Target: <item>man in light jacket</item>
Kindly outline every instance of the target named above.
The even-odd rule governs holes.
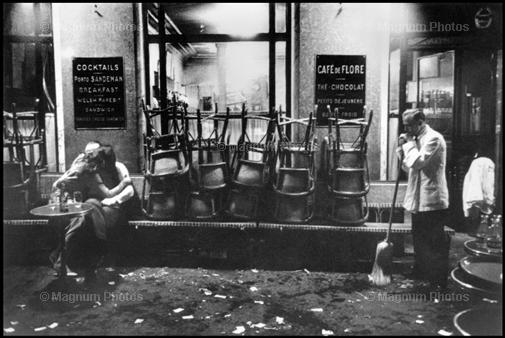
[[[446,167],[446,143],[442,135],[426,124],[424,113],[419,109],[409,109],[402,114],[405,133],[400,135],[397,152],[402,159],[402,169],[408,173],[408,184],[403,205],[405,210],[412,213],[412,227],[415,261],[413,275],[417,278],[425,279],[437,286],[445,288],[447,283],[448,259],[450,239],[444,232],[444,227],[449,205],[449,195],[445,173]]]

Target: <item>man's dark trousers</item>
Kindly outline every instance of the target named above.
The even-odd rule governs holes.
[[[448,261],[450,242],[450,237],[445,233],[444,228],[447,217],[447,209],[441,210],[429,211],[412,214],[412,228],[415,259],[414,274],[421,278],[444,287],[446,286],[448,274]]]

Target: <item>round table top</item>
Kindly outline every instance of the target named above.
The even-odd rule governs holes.
[[[464,243],[465,250],[470,254],[478,256],[490,257],[494,257],[501,258],[502,256],[502,250],[498,251],[490,251],[485,243],[482,242],[477,239],[472,239],[474,240],[469,240]]]
[[[80,205],[72,203],[68,203],[68,211],[64,212],[60,211],[59,204],[50,204],[34,208],[30,212],[32,215],[46,217],[74,216],[83,215],[89,213],[93,208],[92,204],[86,203],[80,203]]]
[[[480,335],[495,335],[502,336],[502,324],[501,307],[497,306],[487,306],[485,307],[481,307],[469,309],[459,312],[453,319],[453,323],[459,333],[465,336]]]
[[[502,285],[502,263],[495,260],[483,257],[469,256],[462,258],[459,262],[460,267],[468,274],[478,278],[487,282],[493,283],[497,285]]]
[[[465,272],[462,268],[458,266],[451,271],[451,277],[456,283],[465,288],[471,290],[482,293],[488,295],[498,295],[501,291],[501,286],[496,286],[498,285],[492,283],[488,283],[477,278]]]

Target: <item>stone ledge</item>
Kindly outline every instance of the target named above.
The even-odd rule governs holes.
[[[388,227],[388,223],[376,223],[368,222],[363,226],[342,226],[320,225],[293,224],[241,222],[218,222],[196,221],[166,221],[144,220],[134,220],[128,222],[129,226],[133,226],[137,229],[141,227],[144,228],[170,228],[179,227],[207,228],[236,229],[242,230],[249,229],[266,229],[283,231],[288,230],[321,231],[346,232],[352,232],[385,233]],[[13,219],[3,221],[4,226],[42,225],[48,225],[48,219]],[[401,233],[406,234],[411,233],[411,224],[399,223],[393,223],[391,233]],[[456,234],[452,228],[445,226],[445,232],[451,235]]]

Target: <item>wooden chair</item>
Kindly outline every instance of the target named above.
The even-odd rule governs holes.
[[[257,219],[260,217],[259,210],[263,210],[259,205],[262,200],[264,203],[264,196],[267,192],[266,188],[270,185],[272,179],[271,174],[273,170],[275,151],[273,148],[274,134],[276,121],[275,116],[275,112],[272,111],[269,116],[248,116],[243,104],[242,111],[242,133],[232,160],[233,172],[231,189],[228,198],[226,213],[231,216],[243,219]],[[247,126],[249,121],[254,121],[266,124],[265,132],[257,142],[252,142],[247,132]],[[250,154],[259,154],[260,160],[255,160],[249,159]]]
[[[315,161],[315,154],[317,147],[317,140],[314,134],[314,126],[312,114],[311,112],[308,118],[298,119],[293,119],[277,114],[277,126],[280,137],[277,149],[275,177],[273,188],[275,201],[274,212],[274,217],[278,222],[301,223],[307,222],[314,216],[315,196],[315,182],[316,178]],[[285,129],[294,125],[305,127],[304,138],[301,143],[292,142]]]
[[[183,209],[185,196],[184,190],[184,186],[188,184],[188,180],[189,164],[180,151],[176,149],[171,150],[163,150],[150,154],[150,168],[144,174],[144,179],[142,193],[142,209],[145,215],[152,219],[173,219],[178,217]],[[149,186],[149,191],[146,199],[146,187]],[[147,206],[144,206],[147,200]]]
[[[35,175],[35,170],[32,168],[26,168],[23,162],[4,161],[3,166],[3,195],[4,217],[9,218],[23,216],[28,212],[31,207],[32,197],[34,189]]]
[[[188,130],[188,146],[190,162],[190,180],[191,184],[190,191],[186,205],[186,216],[195,219],[206,219],[213,218],[218,215],[222,208],[224,193],[227,187],[229,179],[228,172],[229,145],[225,144],[225,139],[227,130],[230,111],[228,108],[225,116],[219,115],[216,104],[216,113],[207,117],[204,120],[213,122],[213,128],[210,134],[204,139],[202,129],[202,118],[200,110],[197,110],[196,116],[197,128],[197,135],[196,140],[189,132],[189,124],[190,116],[187,115],[186,124],[186,130]],[[193,161],[193,153],[197,152],[197,161]],[[220,132],[219,127],[220,122],[222,124]]]

